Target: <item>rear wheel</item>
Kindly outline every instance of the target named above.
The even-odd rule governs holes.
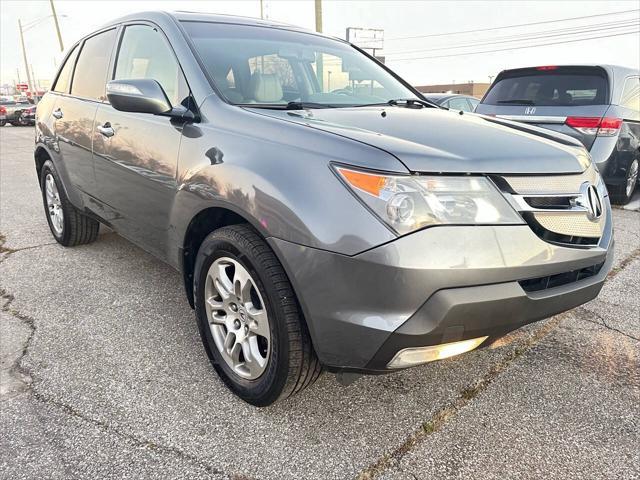
[[[620,185],[611,188],[611,198],[614,203],[622,205],[626,205],[630,201],[632,197],[638,182],[639,168],[639,163],[638,159],[634,159],[627,169],[624,183]]]
[[[197,254],[194,276],[196,315],[203,344],[212,364],[227,386],[243,400],[257,406],[266,406],[300,391],[315,381],[321,373],[321,367],[314,350],[294,293],[285,272],[271,249],[249,225],[235,225],[218,229],[206,237]]]
[[[58,242],[65,246],[72,246],[94,242],[97,237],[99,229],[99,222],[83,214],[70,203],[65,194],[59,177],[51,160],[47,160],[41,169],[40,182],[44,207],[51,233]]]
[[[7,123],[6,120],[0,120],[0,127],[4,127],[6,124]]]

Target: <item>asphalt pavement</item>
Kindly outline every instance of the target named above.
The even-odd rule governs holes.
[[[96,243],[69,249],[57,245],[48,230],[33,163],[33,127],[0,128],[0,375],[0,479],[56,478],[368,479],[640,478],[640,202],[615,210],[616,264],[599,298],[575,310],[529,326],[508,336],[501,345],[391,375],[364,377],[346,388],[330,374],[324,373],[315,385],[290,400],[259,410],[235,398],[218,379],[201,346],[194,315],[186,301],[179,273],[104,227]]]

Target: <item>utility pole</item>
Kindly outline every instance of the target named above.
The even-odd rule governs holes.
[[[60,51],[63,52],[64,50],[63,42],[59,25],[58,19],[53,1],[54,0],[50,0],[50,3],[53,16],[57,34],[60,47]]]
[[[315,0],[315,24],[317,33],[322,33],[323,29],[322,20],[322,0]],[[323,89],[323,82],[324,78],[322,53],[318,53],[318,55],[316,59],[317,75],[321,92]]]
[[[263,0],[260,0],[260,18],[263,19],[264,19],[264,15]]]
[[[19,31],[20,35],[23,54],[24,63],[27,74],[27,78],[29,90],[33,93],[33,86],[31,76],[29,69],[29,64],[27,58],[26,50],[24,42],[23,32],[21,20],[18,18]]]

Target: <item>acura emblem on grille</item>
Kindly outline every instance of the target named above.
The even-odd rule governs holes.
[[[602,215],[603,208],[602,205],[602,198],[597,188],[589,182],[584,182],[580,188],[580,197],[575,199],[575,204],[586,209],[587,218],[592,221],[598,220]]]
[[[534,114],[536,111],[536,107],[530,106],[525,108],[525,114],[530,115]]]

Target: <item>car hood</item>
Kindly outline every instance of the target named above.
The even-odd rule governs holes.
[[[393,155],[411,171],[418,172],[544,174],[555,173],[578,173],[584,171],[590,160],[582,145],[569,137],[543,129],[491,117],[432,108],[409,108],[398,106],[384,107],[334,108],[287,111],[249,108],[253,112],[301,124],[355,140],[381,149]]]

